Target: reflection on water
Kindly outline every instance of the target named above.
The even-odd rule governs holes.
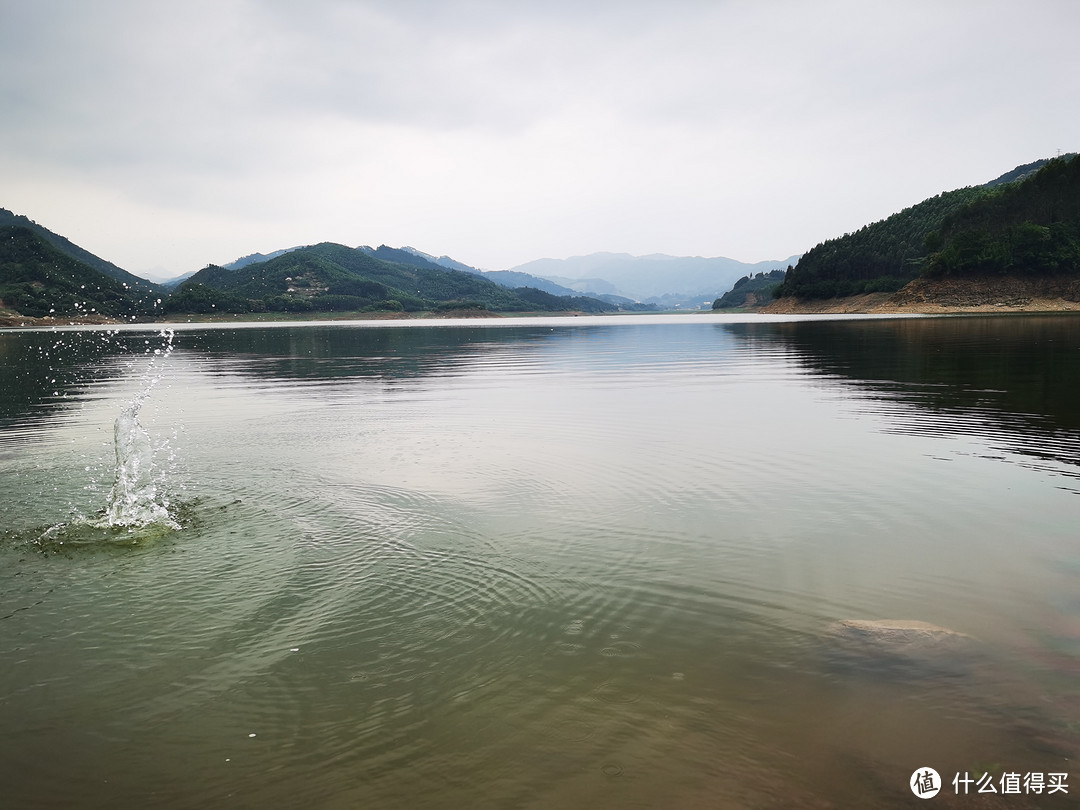
[[[974,432],[990,438],[993,444],[1013,452],[1079,465],[1080,395],[1080,319],[1070,316],[1029,316],[914,319],[895,321],[870,320],[858,322],[797,322],[777,324],[744,324],[726,327],[746,340],[780,341],[816,374],[850,380],[854,389],[844,395],[876,400],[867,412],[887,408],[892,430],[941,434]],[[888,408],[888,403],[912,407]]]
[[[1080,549],[1075,545],[1079,330],[1072,318],[764,321],[704,317],[365,328],[339,326],[178,330],[166,373],[139,412],[151,444],[173,443],[179,460],[163,484],[188,511],[182,529],[143,546],[37,550],[32,528],[104,506],[113,474],[111,423],[141,389],[153,333],[0,334],[6,386],[0,397],[0,654],[0,771],[12,806],[617,807],[893,807],[913,801],[908,781],[916,766],[955,771],[1067,772],[1080,738]],[[915,619],[952,635],[870,637],[841,632],[844,620]],[[1049,798],[1018,795],[1009,806],[1032,807]],[[966,807],[948,785],[938,804]]]

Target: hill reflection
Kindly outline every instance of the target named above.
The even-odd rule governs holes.
[[[177,331],[173,337],[174,363],[195,360],[200,369],[211,374],[236,374],[262,380],[296,381],[331,385],[364,379],[387,383],[460,373],[473,365],[473,359],[499,345],[513,345],[518,348],[581,332],[579,328],[519,327],[505,329],[414,327],[377,329],[324,325],[276,328],[206,329]],[[95,389],[138,371],[148,355],[165,344],[158,332],[92,330],[53,332],[29,330],[0,334],[0,428],[29,429],[46,424],[55,414],[73,409],[93,395]]]
[[[370,378],[389,381],[452,373],[455,368],[468,365],[471,358],[499,343],[520,344],[552,337],[552,329],[543,327],[503,329],[458,327],[452,328],[427,327],[371,328],[320,326],[267,329],[215,330],[177,334],[179,349],[199,355],[205,365],[264,379],[321,381],[328,382]]]
[[[847,395],[872,401],[872,410],[889,414],[891,431],[935,435],[980,435],[997,449],[1080,466],[1080,319],[1074,315],[1017,316],[965,317],[739,324],[721,327],[744,341],[782,347],[793,360],[817,376],[856,388]]]

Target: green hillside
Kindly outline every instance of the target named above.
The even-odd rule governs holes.
[[[267,261],[250,264],[234,271],[211,265],[188,279],[163,304],[167,312],[353,311],[400,310],[412,312],[470,308],[512,312],[582,309],[581,301],[550,296],[539,298],[532,292],[524,296],[472,273],[448,269],[411,253],[382,247],[373,253],[333,243],[323,243],[289,252]],[[591,302],[603,310],[611,308],[601,302]]]
[[[947,217],[938,231],[930,235],[927,245],[932,252],[929,258],[927,276],[991,275],[1037,275],[1080,272],[1080,160],[1063,158],[1052,161],[1022,182],[1004,186]]]
[[[804,254],[777,290],[778,297],[791,296],[814,299],[838,297],[870,292],[894,292],[919,276],[927,261],[926,237],[940,227],[945,217],[990,192],[981,186],[945,192],[850,234],[821,243]]]
[[[134,275],[74,244],[64,237],[53,232],[22,215],[18,215],[0,207],[0,226],[13,226],[22,227],[32,231],[62,254],[85,264],[101,273],[122,283],[133,289],[161,294],[162,289],[159,285]]]
[[[713,310],[760,306],[767,303],[773,299],[775,291],[785,279],[786,273],[792,269],[790,264],[787,271],[780,269],[744,276],[736,281],[731,289],[715,300],[712,305]]]
[[[530,303],[530,309],[542,311],[578,311],[592,313],[617,312],[620,308],[616,305],[596,298],[585,296],[558,296],[533,287],[520,287],[513,290],[516,295]]]
[[[152,294],[128,288],[121,282],[107,276],[85,263],[59,251],[31,229],[19,226],[0,226],[0,300],[3,306],[26,316],[41,317],[52,315],[59,317],[97,315],[124,317],[147,313],[153,310]]]
[[[1068,271],[1077,267],[1078,189],[1080,163],[1069,156],[1021,166],[985,185],[945,192],[850,234],[819,244],[805,254],[777,290],[777,295],[813,299],[840,297],[863,293],[896,291],[915,278],[928,275]]]

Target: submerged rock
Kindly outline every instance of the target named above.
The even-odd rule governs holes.
[[[851,619],[837,622],[832,626],[835,633],[892,644],[923,643],[932,640],[972,640],[971,636],[947,628],[916,620],[859,620]]]
[[[830,626],[828,637],[828,649],[837,664],[853,669],[901,675],[924,673],[947,674],[965,674],[970,667],[977,646],[976,639],[966,634],[918,620],[865,620],[851,619],[837,622]]]

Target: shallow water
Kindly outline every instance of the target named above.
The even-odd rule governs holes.
[[[773,319],[702,316],[179,329],[170,341],[156,330],[0,333],[0,773],[10,807],[907,807],[911,772],[1068,772],[1080,739],[1080,317],[912,319]],[[81,527],[107,506],[116,471],[113,423],[146,387],[149,370],[159,378],[137,412],[153,449],[154,478],[180,528],[120,534],[45,532],[57,524]],[[841,619],[918,619],[974,637],[957,660],[891,659],[872,649],[838,656],[831,625]],[[1010,806],[1069,806],[1080,786],[1066,795],[1009,797]]]

